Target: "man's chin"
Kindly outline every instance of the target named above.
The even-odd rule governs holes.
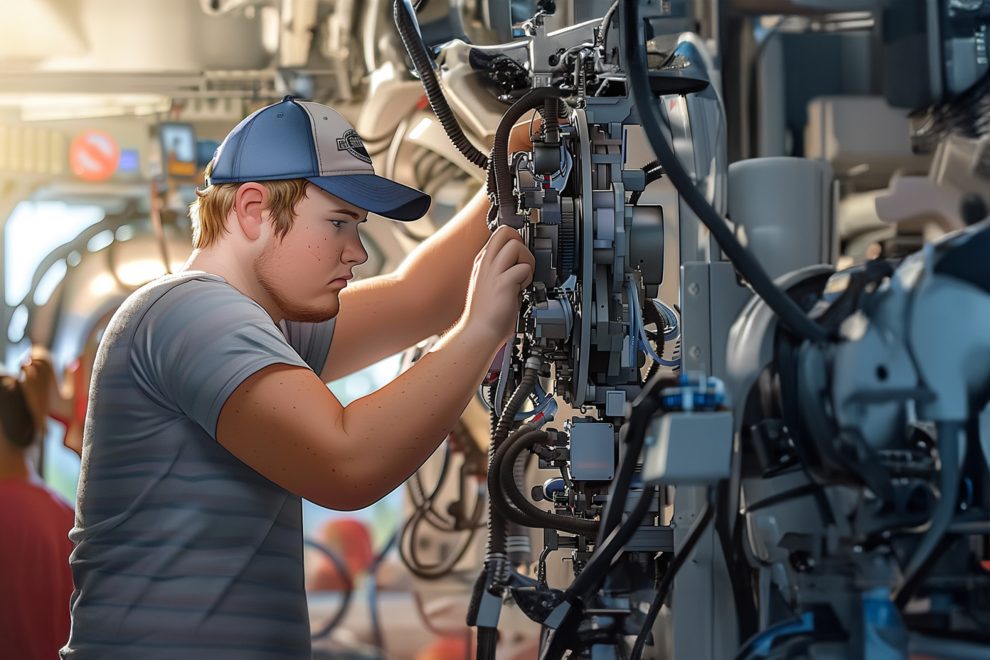
[[[312,323],[319,323],[327,321],[335,317],[339,309],[335,307],[331,309],[303,309],[287,311],[284,318],[289,321]]]

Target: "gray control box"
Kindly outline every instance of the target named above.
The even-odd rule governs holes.
[[[733,434],[732,414],[728,411],[713,412],[677,412],[661,415],[651,421],[646,434],[646,451],[643,467],[643,480],[645,484],[686,484],[699,485],[713,483],[730,475]]]
[[[602,481],[611,480],[614,476],[614,450],[615,444],[614,429],[611,424],[596,422],[575,422],[570,429],[570,470],[572,479],[586,481]]]

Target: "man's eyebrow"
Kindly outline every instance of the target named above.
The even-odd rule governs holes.
[[[337,209],[333,209],[329,212],[334,213],[338,213],[349,216],[354,219],[364,222],[368,219],[366,217],[362,219],[362,217],[357,213],[348,209],[339,208]]]

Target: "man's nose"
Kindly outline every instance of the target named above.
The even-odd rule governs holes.
[[[355,265],[359,265],[363,264],[368,260],[369,255],[362,242],[359,238],[349,243],[348,248],[344,254],[345,263],[351,263]]]

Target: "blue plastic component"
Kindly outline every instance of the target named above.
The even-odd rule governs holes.
[[[544,497],[548,500],[552,500],[554,494],[565,493],[566,485],[563,479],[558,477],[559,478],[551,478],[544,482],[543,489]]]
[[[863,631],[864,644],[863,657],[883,659],[907,658],[908,642],[908,633],[897,607],[891,599],[889,589],[880,587],[866,592],[862,597]]]
[[[779,623],[766,629],[749,640],[738,653],[736,657],[740,660],[749,660],[768,657],[777,640],[790,637],[812,633],[815,628],[814,613],[806,612],[797,617]]]
[[[680,380],[680,385],[662,390],[661,395],[661,401],[664,408],[669,411],[706,411],[717,410],[724,407],[726,400],[724,383],[716,377],[693,377],[682,373]]]

